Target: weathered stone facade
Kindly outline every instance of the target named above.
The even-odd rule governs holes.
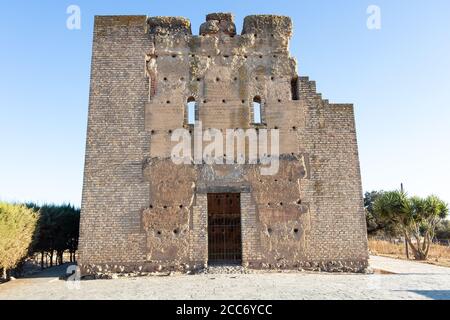
[[[84,273],[198,269],[208,264],[208,193],[240,193],[242,241],[242,264],[252,268],[276,268],[360,272],[368,266],[367,240],[353,108],[351,104],[332,104],[317,94],[314,81],[298,76],[296,62],[289,54],[289,43],[292,33],[292,21],[287,17],[266,15],[246,16],[242,33],[238,36],[231,14],[209,14],[197,37],[192,34],[189,20],[175,17],[119,16],[97,16],[95,21],[88,128],[80,238],[80,264]],[[175,165],[171,159],[171,133],[178,128],[190,128],[185,103],[196,100],[196,116],[205,128],[224,130],[231,128],[257,128],[278,129],[280,133],[280,170],[275,176],[262,176],[258,165],[211,165],[205,164]],[[261,100],[261,124],[254,124],[252,103],[255,96]]]

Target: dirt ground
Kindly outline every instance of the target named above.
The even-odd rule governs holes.
[[[404,243],[397,243],[397,244],[387,241],[377,240],[371,239],[373,240],[369,240],[369,249],[372,254],[396,259],[408,260],[406,255],[406,252]],[[433,244],[430,249],[429,256],[427,261],[416,261],[421,263],[430,264],[439,266],[450,267],[450,246],[439,245],[437,244]],[[409,260],[414,259],[410,249],[410,258]]]

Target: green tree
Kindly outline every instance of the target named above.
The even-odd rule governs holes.
[[[385,219],[381,216],[374,210],[374,204],[377,198],[378,198],[384,194],[384,191],[373,191],[371,192],[366,192],[364,196],[364,205],[366,217],[367,229],[369,235],[382,235],[386,236],[393,237],[398,235],[398,230],[393,222]]]
[[[73,261],[75,252],[78,246],[79,220],[80,217],[79,210],[77,210],[73,207],[69,205],[58,206],[58,211],[54,217],[56,227],[54,228],[55,236],[54,248],[56,251],[57,259],[57,263],[60,264],[64,263],[63,259],[63,255],[65,251],[69,251],[71,259],[71,263]]]
[[[437,197],[432,195],[424,199],[417,197],[409,198],[405,192],[399,191],[386,192],[374,201],[373,209],[383,220],[392,222],[403,234],[413,253],[416,260],[426,260],[438,225],[448,214],[448,205],[443,201]]]
[[[55,255],[56,257],[56,263],[60,264],[64,263],[63,258],[64,251],[69,251],[70,255],[70,262],[75,262],[75,253],[78,247],[78,238],[79,228],[80,210],[70,205],[46,205],[40,206],[31,203],[27,206],[39,210],[40,216],[39,221],[40,231],[37,236],[37,240],[33,251],[41,253],[41,267],[44,267],[44,257],[49,257],[50,262],[50,266],[53,266]]]
[[[9,270],[17,266],[28,254],[33,242],[37,229],[38,214],[33,210],[21,205],[17,205],[4,203],[0,203],[0,268],[3,269],[3,278],[6,279]]]

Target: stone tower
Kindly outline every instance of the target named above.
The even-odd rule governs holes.
[[[83,273],[197,269],[213,263],[236,263],[253,268],[299,269],[361,272],[368,266],[367,239],[353,107],[349,104],[331,104],[316,92],[315,82],[298,75],[296,61],[289,54],[289,43],[293,30],[291,19],[283,16],[257,15],[245,17],[242,34],[237,34],[232,14],[216,13],[207,16],[198,36],[192,34],[190,21],[181,17],[97,16],[95,20],[87,141],[80,234],[80,263]],[[218,164],[192,160],[188,163],[176,164],[171,156],[175,143],[173,133],[182,128],[196,136],[199,122],[205,131],[224,132],[228,129],[276,130],[279,135],[279,168],[274,175],[261,175],[262,162]],[[250,143],[245,139],[244,145],[250,149]],[[215,157],[229,157],[225,152]],[[275,147],[271,141],[268,153]]]

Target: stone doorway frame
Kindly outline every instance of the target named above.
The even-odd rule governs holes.
[[[190,237],[190,257],[192,263],[208,266],[208,194],[213,193],[240,193],[241,209],[242,257],[242,265],[247,266],[260,260],[260,243],[257,225],[256,211],[256,207],[252,200],[251,189],[249,186],[205,186],[196,188],[195,197],[195,205],[193,206],[192,213]]]

